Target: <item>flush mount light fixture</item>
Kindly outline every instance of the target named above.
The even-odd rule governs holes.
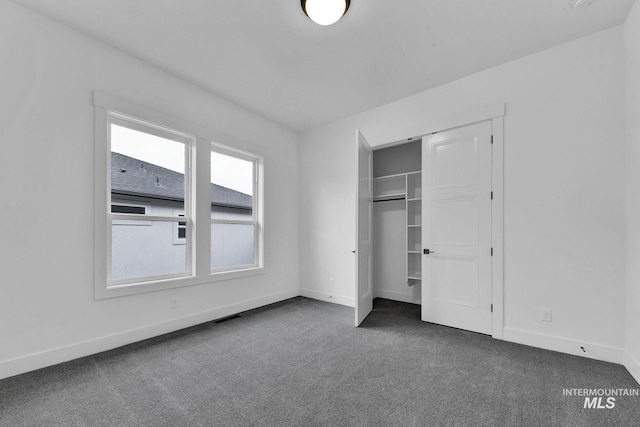
[[[350,0],[301,0],[302,9],[309,18],[319,25],[330,25],[338,21],[347,11],[350,4]]]

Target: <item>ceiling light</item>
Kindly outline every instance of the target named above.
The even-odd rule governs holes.
[[[330,25],[338,21],[347,11],[350,4],[350,0],[301,0],[302,9],[309,18],[319,25]]]

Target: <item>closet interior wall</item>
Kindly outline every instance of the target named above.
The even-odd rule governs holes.
[[[419,250],[420,242],[412,238],[410,224],[419,224],[421,220],[420,212],[416,214],[411,206],[421,205],[419,201],[410,202],[416,198],[416,190],[410,182],[420,182],[421,160],[421,139],[373,151],[374,196],[372,229],[373,233],[373,246],[372,250],[373,264],[372,278],[373,286],[373,296],[393,300],[421,304],[421,281],[407,277],[419,277],[419,272],[411,271],[413,263],[411,257],[420,259],[418,254],[408,254],[408,250],[414,246]],[[411,215],[408,215],[407,208],[409,203]],[[421,235],[417,228],[417,236]],[[407,180],[410,184],[407,190]],[[421,195],[418,189],[417,196]]]

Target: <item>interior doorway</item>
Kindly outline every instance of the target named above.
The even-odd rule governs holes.
[[[502,160],[494,161],[494,156],[501,156],[501,118],[434,133],[373,151],[373,166],[369,165],[367,177],[359,174],[359,188],[371,188],[371,197],[368,206],[369,229],[365,233],[360,222],[357,233],[370,235],[368,287],[370,296],[421,304],[421,319],[426,321],[497,336],[494,332],[495,317],[494,302],[502,302],[500,281],[499,296],[494,295],[493,240],[502,236],[501,211],[494,212],[494,185],[498,186],[501,200]],[[360,307],[372,307],[361,299],[364,294],[359,282],[357,295]],[[494,152],[494,132],[500,135],[500,149]],[[401,166],[402,151],[410,160],[405,167]],[[362,218],[364,202],[359,198],[358,215]],[[385,157],[391,158],[386,166],[377,161]],[[361,309],[356,326],[366,317]],[[496,326],[502,330],[501,318]],[[375,157],[386,151],[387,156]],[[361,274],[363,266],[359,265],[357,269]],[[411,146],[414,151],[408,156]]]

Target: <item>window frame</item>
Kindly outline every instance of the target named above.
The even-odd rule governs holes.
[[[192,190],[191,156],[192,148],[195,143],[195,137],[179,131],[114,111],[107,111],[107,150],[109,154],[107,159],[109,176],[107,180],[107,191],[108,205],[111,206],[112,195],[111,182],[111,126],[115,125],[182,144],[185,158],[183,217],[164,215],[151,215],[147,214],[143,217],[139,214],[114,213],[109,210],[107,224],[107,288],[149,283],[164,280],[192,276],[193,266],[192,256],[193,252],[193,245],[186,245],[185,260],[185,272],[165,274],[124,279],[112,279],[112,229],[114,221],[125,222],[131,225],[158,222],[173,223],[186,222],[187,237],[186,242],[190,241],[192,227],[191,206],[193,197]]]
[[[263,249],[262,241],[263,239],[262,224],[263,220],[262,209],[262,180],[263,158],[257,155],[237,150],[215,142],[211,142],[211,152],[251,162],[253,166],[252,187],[252,220],[233,220],[211,219],[211,225],[216,224],[249,225],[253,225],[254,229],[253,244],[253,255],[254,263],[250,264],[219,268],[211,268],[212,276],[246,270],[257,269],[261,267],[263,263],[263,259],[262,255]]]
[[[95,300],[139,294],[196,285],[210,284],[269,273],[264,259],[264,226],[263,222],[264,204],[264,156],[260,147],[181,118],[151,109],[96,90],[93,94],[94,118],[94,295]],[[191,238],[187,245],[191,253],[187,265],[189,275],[182,274],[175,276],[147,277],[143,280],[111,284],[107,279],[110,272],[111,241],[111,214],[110,210],[111,176],[109,133],[109,117],[110,113],[124,117],[193,138],[188,150],[188,164],[185,169],[185,182],[189,183],[189,191],[185,191],[185,196],[190,195],[190,200],[183,207],[190,210],[187,233]],[[211,271],[211,223],[210,156],[212,144],[234,153],[247,155],[257,160],[255,175],[258,181],[254,195],[254,213],[258,219],[257,236],[254,240],[255,254],[255,265],[244,268],[236,268],[223,271]],[[184,222],[184,218],[148,215],[130,214],[120,214],[119,219],[130,221],[161,221]]]

